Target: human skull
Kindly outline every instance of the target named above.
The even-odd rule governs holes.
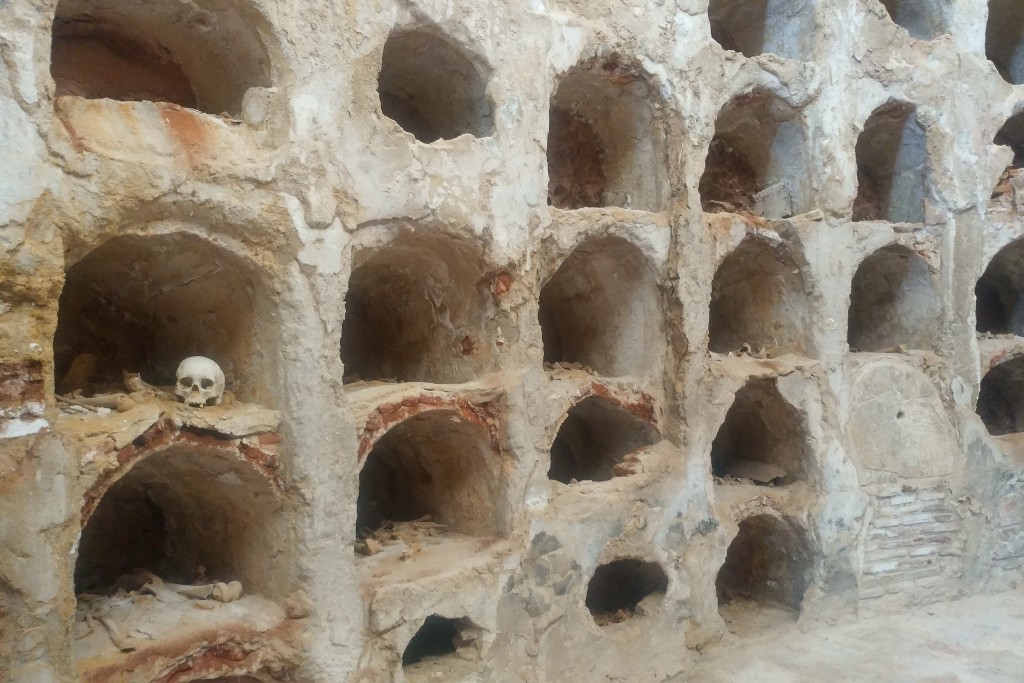
[[[175,394],[183,400],[188,406],[199,407],[220,404],[225,387],[225,378],[222,370],[216,362],[208,358],[200,356],[193,356],[185,359],[179,364],[176,375]]]

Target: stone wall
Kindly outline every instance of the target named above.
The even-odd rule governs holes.
[[[804,629],[980,591],[1015,589],[1024,569],[1021,468],[1024,460],[1024,223],[1023,13],[1012,0],[681,0],[277,3],[261,0],[171,2],[0,0],[0,670],[12,681],[503,681],[682,680],[699,651],[796,621]],[[198,407],[177,399],[179,361],[198,354],[220,364],[228,391]]]

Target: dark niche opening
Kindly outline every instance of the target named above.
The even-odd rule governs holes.
[[[606,481],[616,476],[616,466],[623,462],[624,458],[638,449],[656,443],[660,438],[658,431],[646,421],[628,411],[616,402],[591,395],[570,409],[552,444],[549,478],[567,485],[572,480]]]

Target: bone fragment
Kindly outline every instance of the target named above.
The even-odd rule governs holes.
[[[135,650],[134,646],[127,644],[126,640],[121,634],[116,624],[107,616],[98,617],[98,621],[104,626],[112,643],[122,652],[129,652]]]
[[[125,370],[122,373],[123,382],[128,391],[133,393],[138,392],[142,392],[155,395],[162,399],[173,400],[177,400],[174,395],[159,388],[149,384],[142,380],[139,373],[130,373]]]

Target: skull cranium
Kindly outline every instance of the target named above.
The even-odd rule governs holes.
[[[224,373],[216,362],[208,358],[200,356],[194,356],[184,359],[178,366],[174,393],[190,406],[197,407],[220,404],[225,387],[225,380]]]

